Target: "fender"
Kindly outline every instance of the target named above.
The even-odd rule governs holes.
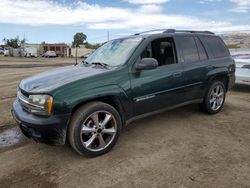
[[[97,99],[103,97],[110,97],[114,96],[114,97],[118,98],[121,103],[123,109],[128,109],[130,110],[126,110],[127,116],[130,116],[129,113],[133,112],[133,107],[132,102],[129,98],[124,90],[118,85],[114,84],[109,84],[111,85],[104,85],[100,87],[97,87],[85,90],[74,87],[77,89],[69,91],[66,96],[65,93],[61,92],[57,93],[56,96],[57,101],[54,102],[58,104],[54,106],[59,106],[59,104],[63,104],[59,107],[60,108],[54,109],[55,113],[60,113],[58,114],[65,113],[71,113],[73,108],[79,104],[80,104]]]

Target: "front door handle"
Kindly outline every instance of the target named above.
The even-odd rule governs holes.
[[[182,76],[182,72],[175,72],[171,75],[173,75],[173,77],[181,77]]]

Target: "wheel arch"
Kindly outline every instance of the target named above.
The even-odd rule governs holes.
[[[125,126],[126,119],[124,107],[122,103],[120,98],[118,96],[112,95],[106,95],[108,96],[103,96],[90,99],[82,101],[77,104],[72,108],[71,113],[71,117],[75,112],[75,111],[81,107],[82,106],[88,103],[93,102],[101,102],[106,103],[114,107],[118,112],[121,118],[123,126],[124,124]]]
[[[210,78],[208,84],[209,82],[209,86],[213,81],[221,81],[223,84],[224,82],[224,84],[226,91],[228,91],[229,81],[229,77],[227,73],[223,73],[225,74],[221,74],[215,75]]]
[[[227,69],[223,67],[223,68],[216,69],[210,72],[209,71],[207,83],[207,88],[209,88],[210,84],[216,80],[223,82],[226,90],[227,92],[229,88],[229,74]]]

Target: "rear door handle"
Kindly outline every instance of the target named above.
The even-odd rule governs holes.
[[[171,75],[173,75],[173,77],[181,77],[182,76],[182,72],[175,72]]]

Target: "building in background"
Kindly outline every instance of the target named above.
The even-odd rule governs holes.
[[[21,46],[22,50],[23,48],[24,54],[23,56],[30,57],[38,57],[40,53],[40,44],[35,44],[25,43]]]
[[[8,55],[5,56],[24,57],[37,57],[42,56],[48,51],[54,51],[58,57],[75,57],[76,55],[76,48],[74,47],[69,47],[71,46],[64,43],[59,43],[51,44],[43,42],[44,43],[38,44],[33,44],[25,43],[21,45],[22,46],[18,48],[14,48],[8,47]],[[89,48],[87,45],[87,49],[85,45],[80,45],[79,49],[78,47],[77,50],[77,57],[84,58],[82,57],[86,57],[90,54],[96,49],[94,48]]]
[[[67,45],[64,43],[50,44],[46,43],[42,43],[40,46],[40,53],[41,55],[47,52],[48,51],[56,51],[54,52],[58,55],[57,56],[65,57],[67,55],[67,51],[68,45]]]
[[[27,48],[31,48],[36,49],[39,53],[40,47],[41,44],[28,43],[24,43],[24,44],[20,46],[24,48],[24,49]]]

